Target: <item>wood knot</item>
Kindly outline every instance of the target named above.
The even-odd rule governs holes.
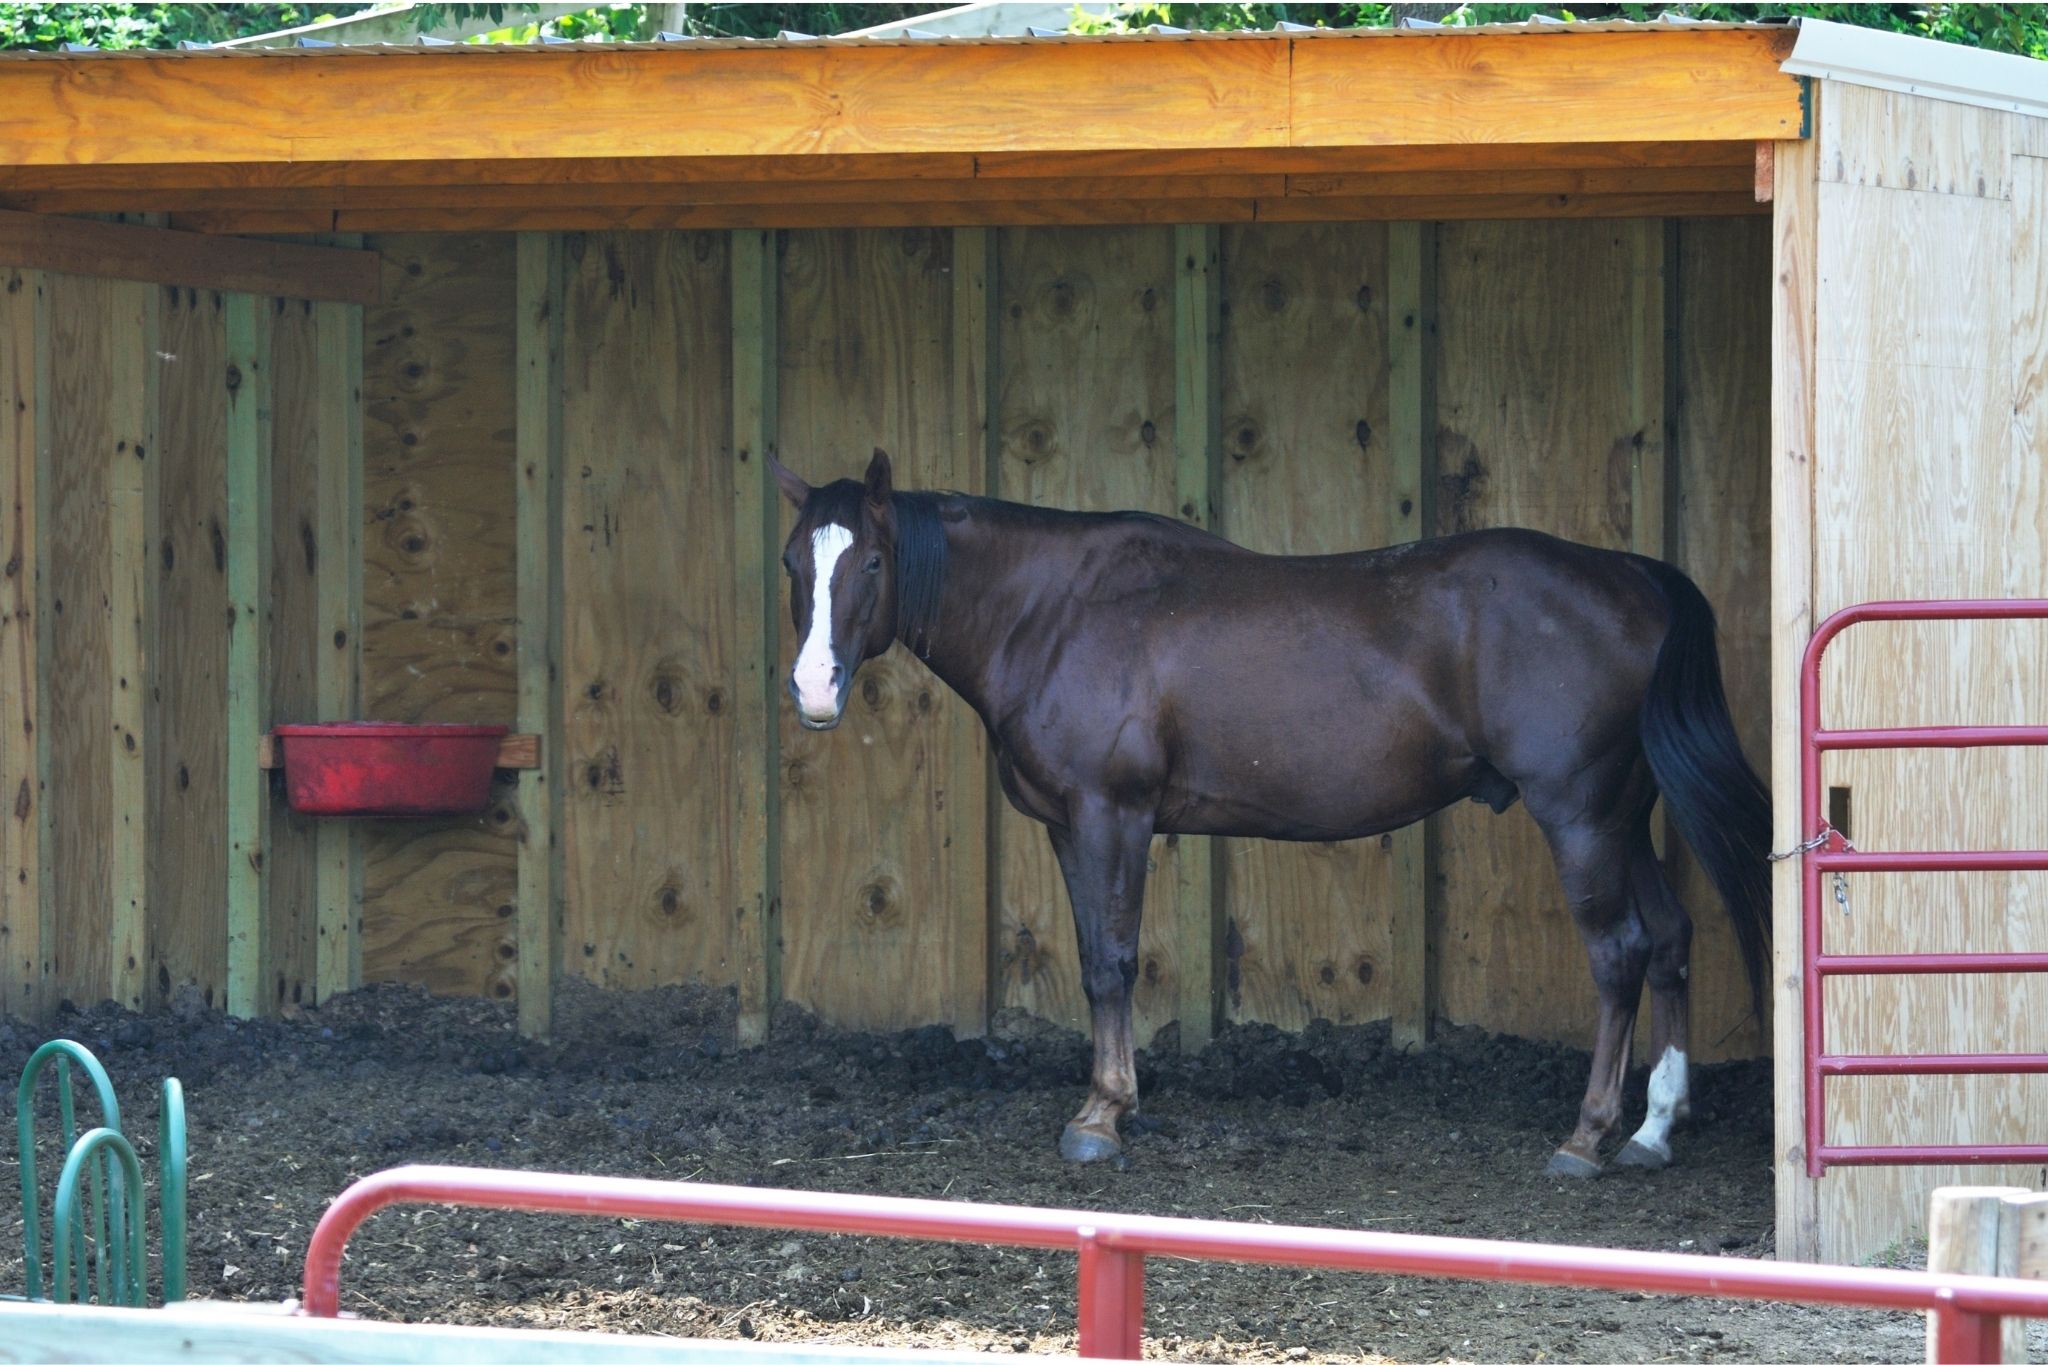
[[[1359,981],[1362,985],[1371,983],[1375,973],[1374,963],[1369,957],[1361,956],[1358,960],[1356,966],[1356,974]]]
[[[1325,962],[1320,965],[1317,973],[1319,982],[1326,987],[1334,985],[1337,973],[1334,963]]]
[[[1156,443],[1157,437],[1157,430],[1155,424],[1150,420],[1144,420],[1141,425],[1139,432],[1141,441],[1145,446],[1150,447]]]
[[[672,884],[665,884],[657,894],[656,901],[659,913],[664,918],[674,920],[684,912],[684,902],[680,889]]]
[[[884,691],[879,681],[871,677],[863,681],[862,688],[863,701],[871,708],[878,709],[883,705]]]
[[[1279,314],[1285,311],[1290,301],[1289,292],[1284,281],[1276,277],[1270,277],[1264,281],[1261,291],[1261,300],[1266,311],[1272,314]]]
[[[706,694],[704,703],[706,711],[710,714],[715,716],[722,713],[724,706],[724,698],[721,691],[714,689]]]
[[[665,670],[657,673],[651,684],[651,695],[656,705],[664,715],[673,716],[680,714],[683,707],[683,680],[672,672]]]
[[[893,878],[883,875],[871,880],[860,888],[856,896],[858,915],[867,924],[874,927],[888,927],[901,919],[901,888]]]

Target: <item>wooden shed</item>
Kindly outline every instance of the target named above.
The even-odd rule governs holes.
[[[791,648],[775,565],[783,531],[763,452],[823,479],[888,448],[904,481],[1075,508],[1152,508],[1263,549],[1318,552],[1511,523],[1673,559],[1719,610],[1731,699],[1753,757],[1773,770],[1780,847],[1798,842],[1796,661],[1821,616],[1870,597],[2048,595],[2048,73],[2040,64],[1841,28],[1658,23],[1375,32],[30,54],[0,59],[0,707],[0,1011],[42,1017],[62,998],[158,1008],[186,989],[247,1015],[306,1006],[368,980],[516,1000],[522,1027],[544,1033],[560,975],[626,989],[693,980],[737,991],[743,1035],[758,1038],[783,1000],[850,1027],[983,1029],[1001,1009],[1083,1021],[1068,910],[1041,833],[1002,804],[975,717],[900,650],[870,665],[839,732],[799,733],[776,685]],[[1474,807],[1362,844],[1157,841],[1138,996],[1140,1030],[1199,1046],[1223,1023],[1384,1020],[1419,1044],[1434,1020],[1585,1043],[1593,1010],[1583,955],[1533,825]],[[1781,1251],[1853,1259],[1908,1231],[1938,1170],[1803,1171],[1797,873],[1781,872],[1774,1033],[1751,1018],[1725,921],[1673,839],[1700,931],[1694,1029],[1701,1057],[1777,1056]],[[308,821],[287,810],[265,765],[276,723],[354,717],[509,724],[496,798],[481,818],[407,823]],[[1842,723],[2041,719],[2048,650],[2011,626],[1873,630],[1830,656],[1830,716]],[[1859,755],[1828,770],[1866,845],[2040,840],[2042,769],[1992,751],[1953,759]],[[1831,1027],[1975,1051],[2022,1046],[2048,1023],[2048,1001],[1999,981],[1830,986]],[[2006,1140],[2048,1120],[2029,1080],[1837,1081],[1831,1122],[1870,1137]],[[1933,890],[1957,947],[2027,946],[2029,883],[1859,886],[1846,934],[1920,946]]]

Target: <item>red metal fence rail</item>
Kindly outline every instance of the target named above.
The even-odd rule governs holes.
[[[1950,726],[1831,730],[1822,728],[1819,670],[1825,648],[1846,628],[1860,623],[2048,619],[2048,600],[1963,600],[1868,603],[1840,610],[1821,624],[1806,648],[1800,674],[1801,759],[1800,830],[1814,844],[1804,852],[1802,905],[1806,1164],[1809,1176],[1820,1177],[1828,1166],[2028,1162],[2048,1159],[2048,1144],[1837,1146],[1825,1142],[1825,1080],[1829,1076],[2048,1074],[2048,1053],[1835,1055],[1825,1051],[1824,981],[1839,976],[2048,973],[2048,952],[1831,955],[1824,950],[1822,881],[1831,874],[1888,872],[2048,870],[2048,851],[1871,851],[1854,849],[1826,823],[1822,805],[1821,754],[1833,750],[2048,746],[2048,726]]]
[[[310,1240],[303,1287],[304,1312],[324,1318],[339,1314],[341,1258],[350,1235],[374,1212],[394,1204],[436,1204],[1037,1247],[1078,1253],[1079,1351],[1084,1358],[1137,1359],[1141,1353],[1144,1259],[1151,1256],[1930,1312],[1936,1316],[1929,1359],[1945,1363],[1998,1361],[2003,1316],[2048,1317],[2048,1283],[1971,1276],[1403,1234],[1188,1219],[459,1167],[407,1166],[372,1174],[345,1190],[322,1216]]]

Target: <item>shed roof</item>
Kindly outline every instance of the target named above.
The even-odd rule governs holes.
[[[1801,83],[1780,70],[1794,38],[1782,25],[1660,23],[979,38],[720,40],[654,43],[203,50],[171,54],[63,53],[0,61],[0,205],[43,212],[156,210],[196,228],[259,231],[1154,221],[1755,211],[1754,144],[1802,135]]]

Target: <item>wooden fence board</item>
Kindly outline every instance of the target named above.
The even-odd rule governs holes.
[[[1226,227],[1223,237],[1227,316],[1223,359],[1221,531],[1232,540],[1268,553],[1318,554],[1365,548],[1381,542],[1382,511],[1395,499],[1395,452],[1390,448],[1387,229],[1381,225],[1284,225]],[[1387,970],[1394,894],[1389,838],[1332,843],[1292,844],[1253,840],[1220,841],[1226,914],[1227,1002],[1230,1018],[1298,1029],[1315,1017],[1354,1024],[1388,1015]]]
[[[321,544],[322,376],[317,322],[311,301],[277,298],[258,302],[271,313],[271,539],[267,566],[268,700],[265,726],[352,718],[322,713],[319,677],[331,642],[321,639],[320,571],[330,547]],[[290,811],[279,785],[265,775],[271,802],[271,840],[266,850],[269,890],[266,983],[270,1007],[311,1004],[315,998],[319,926],[318,842],[324,822]]]
[[[1528,526],[1591,544],[1627,549],[1631,528],[1630,492],[1637,428],[1631,417],[1628,386],[1631,243],[1623,224],[1588,222],[1445,224],[1440,241],[1439,528],[1445,532],[1497,525]],[[1565,905],[1544,839],[1520,805],[1501,816],[1468,802],[1442,816],[1437,932],[1442,1009],[1448,1018],[1512,1033],[1590,1044],[1596,999],[1580,939]]]
[[[363,709],[371,719],[511,724],[516,720],[514,242],[510,236],[413,236],[374,240],[385,261],[384,302],[366,312],[364,327]],[[367,980],[420,980],[443,992],[508,998],[516,991],[516,816],[501,790],[484,816],[369,827],[364,832],[363,977]]]
[[[258,745],[269,724],[268,584],[271,568],[272,313],[267,301],[240,294],[228,296],[225,308],[228,401],[224,546],[229,631],[226,679],[225,764],[227,933],[226,1008],[240,1018],[263,1012],[270,964],[269,848],[272,829],[270,779],[257,764]]]
[[[566,919],[562,952],[565,968],[611,987],[646,987],[682,980],[733,982],[731,798],[734,746],[732,483],[727,448],[730,426],[729,271],[724,234],[618,234],[569,239],[567,247],[563,367],[563,589],[567,608],[563,649]]]
[[[117,422],[112,393],[116,349],[134,339],[113,327],[116,286],[110,281],[54,275],[47,278],[49,369],[49,547],[64,547],[44,560],[50,588],[50,670],[51,686],[46,712],[50,742],[45,777],[52,828],[48,874],[61,921],[52,956],[57,994],[85,1007],[107,998],[111,981],[112,885],[106,843],[111,821],[111,592],[110,493]]]
[[[856,1026],[890,1028],[939,1021],[978,1031],[981,1020],[963,1017],[954,969],[985,905],[981,768],[965,757],[985,741],[973,713],[904,649],[894,648],[861,668],[841,726],[827,735],[802,732],[790,707],[780,706],[783,986],[786,997]],[[781,272],[778,432],[785,460],[815,484],[861,474],[876,447],[890,451],[899,487],[976,489],[980,452],[954,438],[951,413],[954,305],[950,232],[913,231],[788,233]],[[783,611],[780,658],[793,660],[797,648]]]
[[[738,1036],[749,1047],[766,1041],[772,1010],[781,997],[779,736],[782,693],[776,655],[782,586],[776,567],[781,541],[782,500],[767,463],[776,450],[779,274],[776,232],[747,229],[733,234],[730,244],[732,279],[732,457],[735,597],[733,615],[734,726],[734,959],[739,1001]]]
[[[557,933],[562,901],[561,743],[562,695],[559,648],[564,622],[561,572],[563,255],[560,238],[526,234],[517,245],[517,462],[516,479],[519,726],[537,736],[542,750],[538,767],[520,773],[516,982],[520,1032],[531,1037],[545,1037],[552,1027],[553,996],[559,960]]]
[[[46,277],[35,271],[12,269],[0,277],[0,1013],[37,1018],[54,1004],[45,988],[47,956],[51,949],[50,896],[47,886],[47,794],[43,785],[47,654],[47,627],[43,569],[47,490],[44,449],[49,421],[47,350],[41,343],[47,323]]]
[[[996,492],[1015,502],[1092,510],[1137,509],[1172,515],[1178,503],[1174,422],[1174,242],[1171,228],[1009,229],[1000,234]],[[998,946],[1002,1002],[1079,1029],[1087,1029],[1070,905],[1042,826],[1005,808],[992,861],[1001,882]],[[1180,840],[1164,835],[1151,845],[1134,1015],[1140,1044],[1176,1016],[1179,1000],[1176,905]]]
[[[363,564],[363,313],[361,307],[321,302],[314,307],[318,397],[315,516],[317,617],[314,626],[316,712],[323,721],[361,716]],[[361,904],[363,859],[358,822],[323,820],[316,831],[316,998],[323,1000],[358,986],[362,978]]]
[[[223,1003],[226,984],[226,750],[228,642],[226,560],[226,472],[229,389],[224,294],[167,286],[161,302],[159,408],[156,458],[161,500],[156,564],[159,619],[156,692],[158,696],[151,781],[156,826],[152,843],[152,1000],[164,1005],[183,988],[196,989],[207,1004]]]

